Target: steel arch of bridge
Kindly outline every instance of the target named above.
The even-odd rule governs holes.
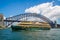
[[[51,27],[55,27],[55,24],[48,18],[40,14],[32,13],[23,13],[25,14],[21,14],[14,16],[6,18],[6,20],[15,20],[19,21],[17,20],[21,21],[19,19],[26,17],[37,17],[43,20],[44,21],[48,22],[51,26]],[[13,23],[15,22],[10,22],[10,25]],[[6,21],[6,22],[7,22],[8,21]]]

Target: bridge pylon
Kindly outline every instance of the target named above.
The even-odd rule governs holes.
[[[5,28],[4,23],[4,19],[3,14],[0,14],[0,29]]]

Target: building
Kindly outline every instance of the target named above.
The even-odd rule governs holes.
[[[60,24],[57,24],[57,28],[60,28]]]
[[[0,29],[4,28],[4,19],[2,14],[0,14]]]

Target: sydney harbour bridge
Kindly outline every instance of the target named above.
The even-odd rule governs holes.
[[[19,19],[30,17],[34,17],[39,18],[44,21],[50,24],[50,25],[53,29],[55,27],[55,23],[48,18],[40,14],[32,13],[23,13],[25,14],[14,15],[16,16],[9,17],[4,20],[5,26],[7,26],[11,25],[15,22],[19,22],[24,21]],[[28,19],[24,20],[27,21],[27,20]]]

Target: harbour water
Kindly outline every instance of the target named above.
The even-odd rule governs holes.
[[[8,29],[0,30],[0,40],[60,40],[60,29],[58,28],[53,28],[55,29],[47,30],[42,30],[30,31],[13,31],[10,29]]]

